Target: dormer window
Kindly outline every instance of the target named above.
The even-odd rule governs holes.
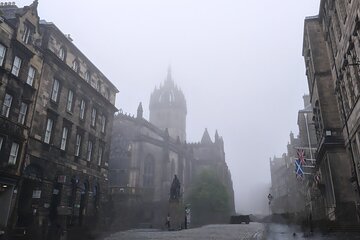
[[[59,50],[58,56],[63,62],[65,58],[65,50],[62,46]]]
[[[86,82],[89,82],[90,80],[90,73],[91,72],[87,71],[86,70],[84,78]]]
[[[24,31],[22,37],[22,41],[26,44],[27,44],[31,41],[31,37],[32,37],[34,31],[34,27],[32,26],[28,23],[24,24]]]
[[[78,72],[79,68],[79,63],[75,60],[74,60],[72,65],[72,69],[76,72]]]

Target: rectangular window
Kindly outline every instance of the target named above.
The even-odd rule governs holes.
[[[2,115],[6,117],[9,117],[10,110],[12,102],[13,97],[10,94],[6,93],[3,104],[2,109]]]
[[[86,159],[87,161],[91,161],[93,144],[92,141],[89,140],[88,143],[87,150],[87,154]]]
[[[97,112],[95,108],[92,109],[91,118],[91,126],[93,126],[93,128],[96,124],[96,120]]]
[[[61,150],[65,150],[66,148],[67,139],[68,135],[68,129],[67,127],[63,127],[61,142],[60,148]]]
[[[33,83],[35,76],[36,71],[34,67],[30,66],[29,69],[26,84],[27,82],[27,84],[32,86],[33,84]]]
[[[4,138],[2,137],[0,137],[0,151],[1,151],[3,143]]]
[[[4,58],[5,60],[6,47],[1,44],[0,45],[0,66],[3,66]]]
[[[54,79],[54,80],[51,96],[51,100],[55,102],[57,102],[59,91],[59,87],[60,85],[58,80]]]
[[[86,104],[84,100],[81,100],[80,107],[80,119],[83,120],[85,116],[85,112]]]
[[[12,143],[12,144],[10,153],[8,163],[12,165],[15,165],[17,160],[18,151],[19,147],[19,144],[15,142]]]
[[[51,133],[52,133],[53,121],[52,119],[48,118],[47,121],[46,129],[45,133],[44,142],[49,144],[50,143]]]
[[[19,57],[15,56],[11,72],[13,75],[18,76],[20,71],[22,61]]]
[[[73,97],[74,95],[72,90],[69,90],[68,94],[67,103],[67,108],[66,106],[67,111],[72,112],[73,101]]]
[[[30,28],[26,23],[24,26],[24,32],[22,36],[22,41],[26,44],[28,44],[31,38],[32,32],[31,26]]]
[[[21,105],[18,118],[18,123],[23,124],[25,123],[26,116],[27,114],[28,104],[27,104],[23,102],[21,102]]]
[[[105,132],[106,124],[106,118],[103,114],[101,117],[101,132],[104,133]]]
[[[103,154],[103,147],[100,146],[99,148],[98,155],[98,166],[101,166]]]
[[[81,140],[81,135],[77,134],[76,137],[75,153],[75,156],[80,156]]]

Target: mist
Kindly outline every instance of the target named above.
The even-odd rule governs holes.
[[[184,92],[187,102],[187,142],[198,142],[206,127],[214,140],[215,129],[224,138],[227,163],[231,172],[235,193],[236,208],[238,212],[255,213],[266,213],[266,198],[270,181],[269,158],[275,154],[280,155],[284,152],[290,131],[297,129],[296,120],[298,111],[302,106],[302,95],[308,92],[303,61],[301,54],[304,17],[318,12],[319,1],[308,0],[298,1],[278,0],[274,1],[216,0],[194,0],[171,1],[167,0],[89,1],[82,0],[74,1],[65,0],[61,1],[40,1],[38,10],[41,17],[56,24],[63,33],[70,34],[75,44],[114,84],[120,91],[117,96],[116,107],[134,115],[140,101],[144,105],[144,117],[148,118],[149,97],[152,90],[162,82],[166,76],[167,68],[171,65],[174,81]],[[15,2],[21,6],[31,4],[31,0]]]

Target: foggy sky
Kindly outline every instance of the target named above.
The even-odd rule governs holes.
[[[41,18],[56,24],[63,33],[71,35],[75,44],[117,87],[121,91],[117,96],[116,106],[126,112],[135,113],[139,102],[143,102],[145,118],[149,118],[148,106],[150,94],[165,78],[168,65],[171,64],[174,80],[183,91],[187,100],[188,113],[187,118],[187,142],[199,141],[206,126],[213,139],[216,128],[224,139],[227,162],[231,171],[235,192],[236,210],[243,212],[254,212],[263,206],[253,206],[252,190],[270,183],[269,158],[275,154],[279,155],[285,152],[290,130],[297,133],[297,112],[302,106],[302,95],[308,91],[303,60],[301,55],[303,35],[303,23],[305,16],[318,14],[319,0],[260,0],[256,1],[246,0],[106,0],[99,1],[85,0],[69,1],[40,0],[38,10]],[[31,0],[16,1],[19,7],[31,4]]]

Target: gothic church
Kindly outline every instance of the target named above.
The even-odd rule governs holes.
[[[114,218],[121,227],[134,227],[143,224],[147,226],[160,227],[164,224],[164,218],[167,213],[167,205],[169,198],[170,186],[175,173],[181,182],[181,190],[183,202],[193,180],[202,170],[209,170],[213,171],[226,188],[230,197],[231,212],[234,212],[234,196],[230,171],[226,163],[223,138],[216,134],[213,142],[206,128],[200,142],[196,143],[186,143],[186,121],[187,109],[185,96],[181,90],[174,82],[169,68],[166,79],[160,87],[155,89],[151,95],[150,102],[150,121],[143,118],[143,108],[140,102],[136,116],[131,116],[120,111],[115,116],[113,126],[111,152],[109,166],[110,189],[115,208]]]

